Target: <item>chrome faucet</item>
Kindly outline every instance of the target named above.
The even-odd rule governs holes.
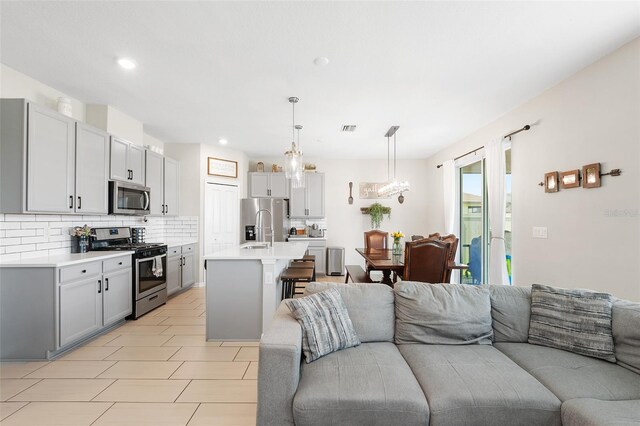
[[[270,210],[266,209],[261,209],[256,212],[256,216],[255,220],[256,224],[256,229],[260,229],[264,230],[269,229],[270,231],[271,243],[270,243],[272,248],[274,246],[275,238],[274,227],[273,216]],[[262,212],[264,212],[269,213],[270,219],[270,227],[268,228],[264,226],[260,226],[260,227],[257,226],[259,222],[258,220]],[[266,242],[266,233],[263,233],[263,239],[264,241],[261,242]]]

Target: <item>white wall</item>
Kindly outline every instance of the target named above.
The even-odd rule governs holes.
[[[397,178],[410,181],[411,189],[405,194],[405,203],[399,204],[396,197],[378,200],[370,199],[360,199],[358,195],[360,182],[383,182],[387,180],[387,160],[340,160],[307,158],[303,161],[315,164],[318,172],[325,172],[325,190],[327,237],[327,246],[345,247],[345,264],[364,264],[362,257],[354,251],[364,245],[364,232],[371,229],[370,216],[361,213],[360,208],[369,206],[375,202],[391,207],[391,219],[385,217],[380,229],[389,232],[401,230],[409,240],[412,234],[427,234],[431,232],[426,219],[427,212],[431,207],[427,195],[428,184],[424,160],[397,160]],[[270,170],[273,162],[283,166],[283,158],[276,159],[251,159],[251,170],[255,172],[255,164],[259,161],[265,162],[265,170]],[[348,205],[349,190],[348,182],[354,183],[353,192],[354,204]]]
[[[0,64],[0,98],[25,98],[41,105],[57,110],[57,99],[60,97],[67,97],[71,100],[73,118],[81,121],[85,121],[85,104],[79,100],[71,97],[26,75],[15,70],[3,64]]]
[[[538,283],[574,288],[579,287],[610,292],[617,296],[640,301],[640,39],[636,39],[610,55],[597,62],[427,160],[425,180],[428,187],[429,208],[424,211],[426,226],[429,230],[441,230],[443,226],[442,201],[442,171],[435,165],[485,144],[489,140],[529,124],[538,123],[530,130],[513,137],[512,151],[513,185],[513,283],[522,286]],[[604,173],[616,167],[623,170],[622,177],[602,177],[602,187],[597,189],[570,189],[547,195],[538,184],[546,172],[572,170],[594,162],[600,162]],[[535,225],[548,227],[548,239],[532,239],[532,229]]]

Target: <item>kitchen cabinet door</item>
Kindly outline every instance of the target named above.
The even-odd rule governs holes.
[[[291,187],[289,197],[289,218],[302,218],[306,217],[306,192],[305,188],[295,188]]]
[[[127,164],[127,159],[129,148],[129,143],[125,141],[112,136],[110,146],[110,178],[113,180],[130,181],[129,176],[130,178],[129,168]]]
[[[323,218],[325,215],[325,198],[324,175],[323,173],[307,173],[306,176],[307,210],[307,217],[312,218]]]
[[[181,287],[184,288],[191,286],[195,283],[195,253],[188,253],[182,255],[183,260],[182,269],[182,283]]]
[[[314,255],[315,259],[316,275],[320,274],[324,275],[326,271],[326,247],[309,247],[307,251],[308,255]]]
[[[170,295],[180,290],[181,288],[181,272],[182,268],[181,266],[182,260],[182,256],[167,257],[167,294]]]
[[[82,123],[76,123],[76,153],[75,194],[76,198],[75,209],[76,213],[108,214],[108,184],[109,174],[108,170],[109,148],[109,135],[102,131]]]
[[[90,334],[98,330],[102,327],[102,281],[100,276],[61,285],[59,288],[60,347],[64,346]]]
[[[250,198],[264,198],[269,197],[269,173],[256,173],[249,173],[250,179]]]
[[[75,202],[74,196],[75,192],[74,184],[75,170],[75,121],[51,110],[32,104],[28,104],[27,171],[27,200],[26,209],[30,212],[46,212],[73,213]]]
[[[164,193],[165,215],[175,216],[179,215],[179,163],[176,161],[165,157],[164,162]]]
[[[120,320],[132,313],[132,270],[128,268],[104,275],[103,304],[103,325],[107,326]]]
[[[269,196],[273,198],[289,198],[288,186],[289,188],[288,182],[284,173],[270,173],[269,176]]]
[[[128,180],[134,184],[145,185],[145,151],[144,147],[137,145],[133,144],[129,144],[128,155],[127,159],[128,169],[131,170],[131,178]]]
[[[146,161],[145,176],[146,186],[150,188],[150,215],[162,215],[164,211],[164,175],[163,171],[164,167],[164,156],[148,150],[146,152]]]

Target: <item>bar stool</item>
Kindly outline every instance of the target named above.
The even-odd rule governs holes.
[[[295,285],[299,282],[304,282],[308,283],[313,281],[313,269],[307,268],[288,268],[283,271],[280,277],[283,283],[282,290],[281,299],[290,298],[294,297],[295,291]]]
[[[316,278],[315,261],[297,260],[293,260],[289,266],[290,268],[303,269],[312,269],[313,271],[313,277],[314,278],[312,278],[315,282]]]

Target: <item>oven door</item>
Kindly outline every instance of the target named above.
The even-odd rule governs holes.
[[[150,198],[150,190],[146,187],[114,181],[110,181],[110,213],[114,214],[145,215],[149,214]]]
[[[166,288],[166,278],[167,274],[166,267],[166,253],[158,256],[140,259],[136,259],[136,277],[135,282],[136,300],[143,298],[160,290]],[[162,266],[162,271],[159,273],[157,269],[156,262],[160,262]]]

